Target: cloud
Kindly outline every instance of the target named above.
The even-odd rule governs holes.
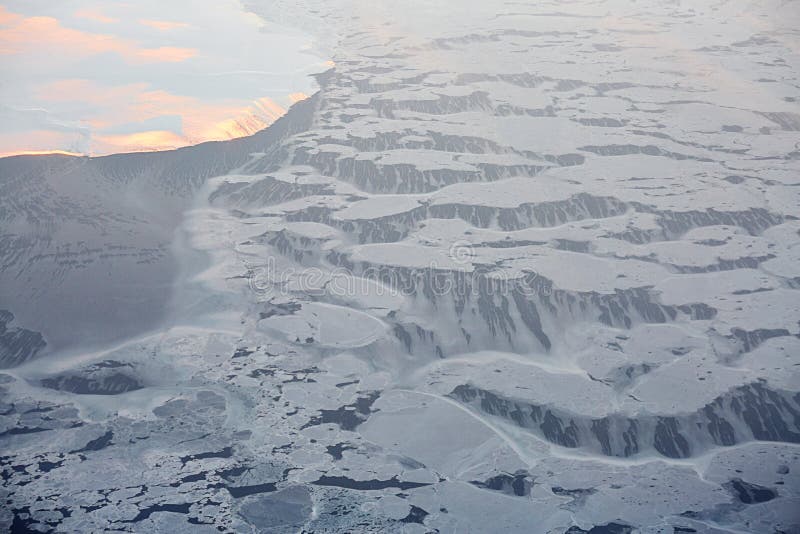
[[[138,151],[151,151],[166,150],[178,148],[187,144],[185,138],[170,131],[156,130],[128,134],[114,135],[100,135],[95,138],[94,142],[95,148],[105,153],[114,153]]]
[[[67,132],[47,130],[42,129],[19,132],[0,132],[0,157],[23,154],[57,153],[79,155],[87,152],[80,145],[83,139]],[[32,147],[49,147],[46,149],[37,149]]]
[[[4,6],[0,5],[0,26],[4,26],[9,25],[13,23],[21,17],[18,15],[9,12]]]
[[[76,18],[80,18],[97,22],[105,24],[111,24],[118,23],[119,19],[107,16],[98,10],[88,9],[82,9],[77,11],[73,14]]]
[[[227,140],[252,134],[268,126],[287,111],[267,96],[245,104],[226,99],[219,102],[209,102],[193,97],[175,94],[159,89],[154,89],[147,83],[137,83],[120,86],[108,86],[84,79],[67,79],[52,82],[40,88],[34,96],[47,105],[72,104],[87,113],[86,122],[92,130],[87,143],[83,144],[87,152],[95,154],[100,153],[171,149],[210,140]],[[149,127],[143,131],[126,131]],[[304,93],[297,93],[296,98],[304,97]]]
[[[174,63],[181,62],[191,58],[197,55],[197,51],[193,49],[174,47],[160,47],[151,49],[142,49],[135,52],[134,57],[143,61],[163,62]]]
[[[64,79],[48,83],[39,88],[36,93],[36,97],[43,100],[54,102],[73,102],[78,101],[89,102],[101,108],[110,105],[115,104],[124,99],[133,98],[149,88],[149,84],[143,82],[118,86],[102,85],[87,79]]]
[[[295,92],[289,94],[288,97],[291,103],[294,104],[298,102],[306,99],[310,97],[306,94],[302,92]]]
[[[0,153],[63,151],[96,155],[120,152],[169,149],[212,140],[225,140],[248,135],[263,129],[285,113],[285,107],[306,97],[313,91],[313,81],[306,75],[320,68],[320,60],[304,52],[308,47],[307,35],[273,26],[269,32],[262,31],[263,21],[244,12],[238,0],[177,0],[167,3],[151,0],[104,2],[100,0],[72,0],[67,4],[44,0],[14,0],[9,3],[0,2],[0,60],[5,83],[0,83]]]
[[[0,154],[5,155],[22,152],[30,153],[31,147],[57,147],[62,150],[66,149],[72,153],[84,153],[90,149],[91,127],[85,123],[60,119],[46,109],[40,108],[23,109],[0,104]]]
[[[156,29],[160,31],[167,31],[179,28],[184,28],[189,26],[189,23],[169,21],[143,19],[138,22],[143,25]]]
[[[53,116],[48,110],[41,108],[18,108],[11,106],[0,104],[0,131],[17,131],[44,128],[58,131],[80,133],[84,135],[88,134],[89,127],[81,122],[71,121],[65,121]]]
[[[8,12],[4,7],[0,6],[0,55],[21,55],[35,53],[47,53],[57,49],[60,54],[67,53],[73,55],[75,59],[103,53],[116,53],[130,63],[140,63],[159,62],[172,63],[184,61],[198,54],[195,49],[166,46],[154,48],[141,47],[134,41],[109,35],[81,31],[63,26],[56,18],[40,16],[24,16]]]

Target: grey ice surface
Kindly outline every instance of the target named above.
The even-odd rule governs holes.
[[[250,138],[170,152],[89,159],[49,156],[0,159],[0,310],[0,411],[1,525],[16,531],[581,533],[800,532],[800,105],[800,8],[792,1],[698,3],[614,0],[564,2],[278,1],[247,1],[258,14],[311,31],[336,65],[316,78],[320,90],[270,128]]]

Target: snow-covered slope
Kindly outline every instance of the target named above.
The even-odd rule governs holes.
[[[89,160],[91,172],[50,171],[48,185],[94,179],[111,191],[97,203],[112,213],[136,214],[117,192],[141,183],[143,210],[160,201],[165,186],[181,200],[157,213],[182,217],[125,226],[152,240],[164,228],[176,234],[162,239],[180,269],[164,274],[172,285],[170,325],[108,349],[43,355],[3,374],[7,523],[65,530],[320,532],[792,532],[800,528],[800,392],[800,212],[797,8],[789,3],[728,1],[713,5],[617,0],[594,2],[387,2],[306,0],[249,2],[257,12],[314,30],[336,67],[317,78],[321,89],[266,132],[237,143],[197,146],[186,159],[156,154],[137,156],[135,172],[121,160]],[[2,336],[35,344],[52,319],[36,323],[23,304],[15,304]],[[5,288],[35,288],[52,263],[25,281],[4,277]],[[115,267],[115,276],[152,276]],[[92,234],[83,225],[69,239]]]
[[[290,117],[281,118],[270,128],[250,137],[222,143],[213,142],[168,152],[123,154],[96,158],[85,158],[56,155],[0,158],[0,308],[13,314],[17,323],[42,335],[47,344],[45,352],[107,344],[158,326],[166,315],[174,280],[181,267],[174,253],[175,232],[199,188],[211,177],[227,173],[250,161],[257,154],[272,154],[280,151],[279,140],[308,127],[313,100],[299,103]],[[43,347],[35,343],[7,362],[5,353],[0,350],[0,369],[35,356]]]

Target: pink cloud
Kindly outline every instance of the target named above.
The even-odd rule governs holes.
[[[22,54],[31,52],[68,53],[76,57],[84,57],[104,53],[117,53],[130,63],[142,63],[161,62],[172,63],[184,61],[196,55],[197,51],[193,49],[172,47],[144,48],[133,41],[109,35],[86,32],[62,26],[57,19],[50,17],[27,17],[11,13],[0,5],[0,55]]]
[[[9,25],[22,18],[21,16],[12,13],[8,11],[4,6],[0,5],[0,26],[4,26]]]
[[[56,153],[61,154],[80,155],[72,150],[64,150],[64,148],[71,147],[79,141],[76,135],[66,132],[60,132],[49,130],[31,130],[31,131],[7,133],[0,133],[0,157],[27,154],[31,155]],[[61,147],[61,149],[55,148],[51,149],[48,147]]]
[[[270,98],[264,97],[252,102],[242,102],[227,100],[219,102],[208,102],[192,97],[151,89],[147,83],[138,83],[121,86],[104,86],[85,79],[69,79],[53,82],[44,86],[35,93],[36,98],[45,103],[74,102],[90,104],[93,114],[82,119],[93,128],[101,130],[116,125],[139,123],[146,120],[169,115],[181,116],[182,132],[148,131],[122,135],[92,135],[91,150],[93,154],[150,150],[164,150],[211,140],[227,140],[252,134],[266,127],[287,111]],[[292,100],[301,98],[301,94],[294,94]]]
[[[139,60],[157,62],[166,62],[175,63],[184,61],[197,55],[197,51],[193,49],[174,47],[158,47],[160,48],[146,49],[139,50],[136,55]]]
[[[296,93],[291,93],[287,96],[292,104],[293,104],[306,99],[310,97],[306,94],[302,92],[294,92]]]
[[[138,22],[143,25],[156,29],[160,31],[167,31],[179,28],[189,27],[189,24],[181,22],[168,21],[156,20],[149,20],[143,19]]]
[[[133,97],[146,89],[150,86],[143,82],[119,86],[106,86],[84,79],[64,79],[51,82],[43,86],[37,91],[36,96],[44,100],[53,101],[80,101],[96,103],[101,106],[108,102],[116,102],[120,99]]]
[[[111,24],[119,22],[119,19],[107,16],[98,10],[86,9],[75,11],[74,15],[75,17],[93,21],[105,24]]]
[[[154,151],[175,149],[187,145],[186,139],[182,136],[168,131],[153,130],[151,131],[143,131],[130,134],[97,136],[94,140],[93,152],[114,153],[144,151]]]

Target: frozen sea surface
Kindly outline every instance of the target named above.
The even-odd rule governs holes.
[[[593,2],[387,2],[306,0],[247,2],[262,17],[309,31],[335,65],[315,78],[320,89],[265,131],[248,138],[165,153],[95,159],[25,157],[0,160],[3,225],[3,288],[98,289],[97,312],[110,330],[123,327],[102,311],[111,286],[72,253],[47,263],[20,231],[27,216],[41,221],[38,246],[60,251],[93,230],[113,247],[153,248],[153,225],[133,225],[137,233],[111,230],[148,212],[175,232],[162,240],[175,262],[168,324],[101,349],[42,349],[68,303],[34,291],[0,315],[4,374],[0,374],[3,526],[41,531],[570,533],[797,532],[800,527],[800,317],[799,8],[791,1],[697,3],[613,0]],[[126,269],[104,262],[105,270],[155,291],[159,284],[134,262]],[[138,208],[116,209],[119,192],[142,195]],[[70,201],[94,190],[107,191],[96,203]]]

